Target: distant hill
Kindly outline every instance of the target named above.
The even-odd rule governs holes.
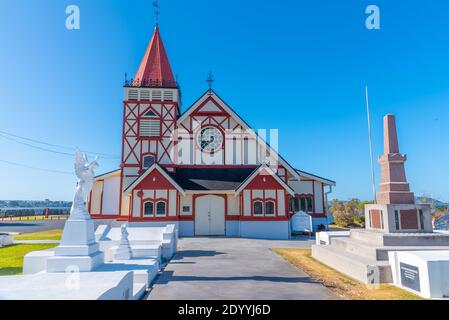
[[[47,199],[45,200],[0,200],[0,208],[6,209],[11,208],[68,208],[72,206],[72,202],[66,201],[52,201]]]
[[[436,199],[431,198],[427,197],[426,197],[428,200],[429,201],[425,203],[431,204],[435,206],[435,208],[439,208],[445,206],[449,206],[449,204]],[[414,198],[417,204],[423,204],[423,202],[421,200],[422,196],[418,196]]]

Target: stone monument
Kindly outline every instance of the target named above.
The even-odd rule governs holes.
[[[449,250],[449,235],[433,233],[431,211],[430,205],[416,204],[414,196],[407,182],[404,164],[408,157],[400,153],[397,135],[395,116],[390,114],[384,117],[384,155],[379,158],[379,163],[381,167],[381,182],[376,204],[365,206],[365,229],[354,229],[350,231],[349,237],[337,237],[333,238],[330,245],[317,245],[312,247],[312,254],[314,258],[353,278],[365,283],[391,283],[393,279],[391,267],[389,261],[389,252],[412,251],[432,251]]]
[[[74,200],[71,210],[70,216],[65,225],[60,245],[55,248],[55,255],[47,260],[47,272],[65,272],[69,269],[73,271],[86,272],[91,271],[104,263],[104,256],[103,252],[99,251],[99,245],[95,240],[95,236],[94,223],[89,214],[86,208],[87,195],[91,193],[94,177],[94,171],[99,165],[96,158],[92,163],[88,162],[86,155],[77,150],[76,151],[75,172],[78,179]]]
[[[388,233],[424,233],[433,232],[431,210],[430,205],[425,204],[419,205],[415,204],[414,194],[410,190],[406,177],[404,164],[408,156],[400,154],[397,133],[395,116],[391,114],[385,116],[384,121],[384,155],[378,159],[381,167],[381,179],[380,190],[377,194],[377,199],[376,204],[365,206],[365,214],[366,228],[369,230],[375,230]]]

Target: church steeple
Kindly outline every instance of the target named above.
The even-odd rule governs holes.
[[[138,70],[134,78],[134,83],[138,83],[138,86],[145,87],[177,88],[177,84],[174,77],[160,33],[158,24],[156,24],[153,36],[148,47]]]

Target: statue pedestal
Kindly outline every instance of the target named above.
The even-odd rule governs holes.
[[[430,205],[422,204],[374,204],[365,206],[365,213],[366,229],[386,233],[433,233],[431,210]]]
[[[94,227],[94,223],[92,219],[88,218],[79,218],[71,218],[66,222],[61,243],[55,250],[55,256],[48,259],[47,264],[47,272],[64,272],[71,271],[87,272],[91,271],[104,263],[104,253],[99,251],[99,244],[95,242]]]

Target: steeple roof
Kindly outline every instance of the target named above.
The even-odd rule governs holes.
[[[162,40],[158,25],[156,25],[153,36],[144,56],[139,68],[134,78],[134,82],[139,82],[141,87],[162,87],[173,88],[177,86]]]

